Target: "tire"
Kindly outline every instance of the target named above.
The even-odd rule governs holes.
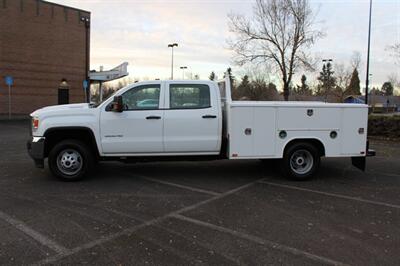
[[[284,175],[288,178],[292,180],[299,181],[303,181],[311,179],[319,169],[320,161],[320,155],[318,150],[313,144],[306,142],[299,142],[291,145],[285,150],[284,156],[281,162],[281,169]]]
[[[93,168],[94,160],[94,156],[91,150],[85,144],[77,140],[71,139],[69,140],[64,140],[56,144],[51,150],[49,154],[48,159],[49,168],[52,174],[63,181],[77,181],[82,179]]]

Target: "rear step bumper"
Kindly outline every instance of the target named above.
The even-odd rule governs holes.
[[[368,150],[366,156],[368,157],[372,157],[377,155],[376,154],[375,150],[369,149]]]

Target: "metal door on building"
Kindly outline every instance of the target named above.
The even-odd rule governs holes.
[[[58,88],[58,104],[69,104],[69,84],[68,84],[66,79],[64,78],[63,78]]]
[[[69,89],[61,88],[59,88],[58,91],[58,102],[59,106],[61,104],[69,104]]]

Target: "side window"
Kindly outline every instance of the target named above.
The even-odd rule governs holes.
[[[206,108],[210,107],[210,89],[208,85],[200,84],[171,84],[169,89],[170,97],[170,109],[187,109]]]
[[[124,110],[136,110],[155,109],[159,109],[160,86],[158,83],[153,85],[146,85],[135,87],[124,93],[122,96],[124,106]]]

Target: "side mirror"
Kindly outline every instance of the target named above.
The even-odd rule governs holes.
[[[122,112],[123,110],[123,103],[122,96],[114,96],[114,98],[112,104],[112,111],[115,112]]]

